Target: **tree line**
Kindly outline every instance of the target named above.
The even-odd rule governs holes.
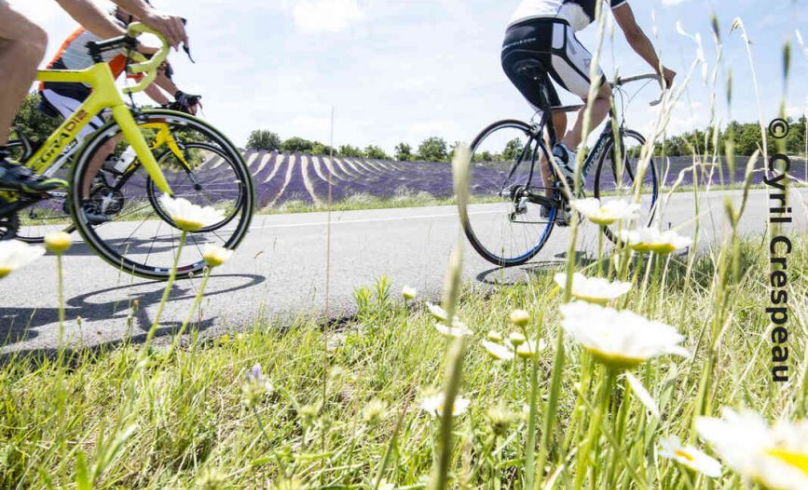
[[[267,130],[253,130],[248,138],[246,148],[259,151],[274,151],[292,153],[299,153],[316,156],[330,156],[349,158],[364,158],[385,160],[442,162],[449,161],[456,144],[450,146],[445,139],[438,137],[430,137],[421,142],[416,150],[408,143],[399,143],[395,148],[392,157],[377,145],[369,145],[363,149],[352,145],[342,145],[333,149],[329,145],[299,137],[293,137],[283,140],[277,133]]]

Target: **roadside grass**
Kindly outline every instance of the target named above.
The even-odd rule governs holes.
[[[0,488],[63,488],[89,477],[93,488],[264,488],[274,483],[275,488],[374,488],[377,475],[398,488],[425,488],[437,454],[438,420],[420,408],[423,398],[441,388],[448,340],[434,329],[435,321],[419,299],[405,304],[383,278],[376,285],[357,289],[358,316],[337,329],[324,329],[316,319],[303,319],[287,329],[256,321],[251,331],[204,341],[195,336],[184,349],[134,345],[68,354],[64,361],[28,356],[8,359],[0,368]],[[552,278],[554,270],[531,271],[525,284],[491,290],[463,290],[457,313],[475,334],[466,353],[461,394],[471,402],[467,413],[456,417],[450,468],[453,483],[468,488],[525,488],[522,474],[526,456],[527,417],[522,408],[529,402],[531,362],[518,357],[510,362],[495,362],[479,344],[491,330],[506,336],[519,330],[507,320],[514,309],[526,309],[533,319],[525,332],[552,345],[558,329],[561,294]],[[699,354],[692,360],[665,358],[641,367],[636,373],[659,404],[661,418],[652,417],[641,403],[627,397],[621,381],[607,415],[632,435],[620,441],[621,451],[642,475],[648,488],[691,488],[684,483],[699,478],[658,456],[658,436],[677,435],[696,443],[692,427],[705,351],[701,345],[713,317],[720,250],[712,250],[696,258],[687,281],[686,256],[672,257],[664,280],[635,285],[624,307],[681,328],[690,350]],[[768,295],[768,264],[761,251],[765,238],[756,235],[738,243],[739,275],[725,286],[733,301],[718,349],[716,380],[709,398],[711,406],[750,407],[775,420],[806,409],[804,352],[799,342],[792,343],[790,384],[776,384],[771,380],[767,317],[761,305]],[[582,363],[589,357],[568,339],[554,436],[549,451],[547,475],[559,470],[556,488],[570,488],[575,480],[575,441],[581,434],[579,393],[591,404],[593,377],[581,381]],[[793,336],[805,338],[808,308],[803,276],[792,283]],[[554,348],[550,346],[539,355],[540,393],[548,393]],[[803,237],[794,237],[795,249],[788,262],[793,271],[808,271],[808,255]],[[640,488],[624,466],[610,479],[620,488]],[[738,488],[738,478],[727,473],[711,488]],[[256,363],[263,368],[258,384],[246,377]],[[630,268],[641,276],[648,264],[636,260]],[[538,410],[539,428],[545,414]]]

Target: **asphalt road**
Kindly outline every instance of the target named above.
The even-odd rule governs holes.
[[[286,326],[300,318],[318,316],[325,319],[328,236],[328,215],[324,213],[255,216],[251,231],[230,262],[219,268],[210,280],[200,314],[195,315],[195,325],[206,337],[271,325]],[[353,294],[356,287],[371,286],[382,274],[391,278],[396,295],[405,284],[418,288],[422,297],[438,298],[447,259],[458,239],[459,223],[454,206],[342,212],[331,214],[329,318],[349,317],[353,312]],[[117,342],[130,336],[135,342],[144,339],[151,325],[165,285],[125,276],[90,253],[84,245],[77,242],[64,259],[66,314],[64,340],[74,346],[91,346]],[[0,281],[0,352],[23,351],[47,352],[58,346],[59,336],[55,258],[48,256]],[[478,257],[466,243],[465,278],[482,287],[522,280],[539,267],[564,262],[568,241],[568,230],[557,227],[547,246],[529,265],[500,271]],[[165,340],[186,318],[201,279],[197,278],[176,283],[157,333]],[[706,246],[726,233],[723,198],[724,192],[701,196],[701,245]],[[689,235],[694,232],[695,201],[692,193],[675,193],[664,211],[664,222]],[[745,233],[760,233],[766,229],[768,206],[765,191],[755,191],[739,227]],[[794,223],[789,230],[807,233],[808,190],[799,191],[792,201]],[[579,242],[579,254],[594,254],[597,248],[597,230],[592,225],[584,225]],[[725,194],[738,203],[741,193],[732,190]],[[132,307],[135,300],[140,304],[135,314]]]

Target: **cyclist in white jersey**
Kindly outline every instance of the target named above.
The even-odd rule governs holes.
[[[590,68],[592,56],[576,37],[575,32],[582,30],[595,21],[597,0],[522,0],[512,17],[506,32],[502,50],[502,66],[508,77],[534,107],[538,107],[540,89],[533,78],[516,70],[518,63],[527,59],[539,60],[550,76],[559,86],[587,101],[592,82],[599,85],[596,97],[592,104],[590,131],[602,123],[610,110],[611,89],[599,67],[595,81],[590,79]],[[615,19],[633,50],[651,66],[653,70],[661,75],[668,88],[672,83],[677,73],[661,65],[653,45],[637,23],[628,0],[604,0],[604,7],[610,7]],[[575,125],[566,134],[566,116],[561,112],[552,115],[561,140],[553,150],[553,154],[566,179],[571,183],[575,172],[577,149],[585,137],[582,131],[585,107],[580,110]],[[560,106],[558,95],[554,88],[549,86],[551,106]],[[550,175],[545,163],[542,168],[546,175]]]

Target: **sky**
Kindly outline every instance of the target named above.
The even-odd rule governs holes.
[[[285,139],[295,135],[329,144],[334,111],[333,144],[378,145],[390,153],[400,141],[416,146],[426,137],[439,136],[449,141],[470,141],[485,125],[503,118],[529,119],[533,112],[502,72],[499,57],[504,30],[520,0],[153,0],[157,8],[187,17],[195,65],[180,53],[172,54],[176,83],[186,92],[203,94],[204,117],[223,130],[237,145],[244,145],[251,130],[270,129]],[[711,16],[715,12],[721,28],[723,60],[718,67],[717,117],[721,120],[757,121],[759,110],[766,122],[775,116],[783,96],[790,116],[804,114],[808,100],[808,62],[797,41],[794,29],[808,25],[808,6],[795,0],[629,0],[639,24],[653,41],[665,64],[680,74],[680,85],[698,55],[695,37],[701,37],[704,64],[698,65],[675,107],[668,130],[671,135],[708,124],[711,92],[701,73],[705,66],[709,76],[716,65],[716,48],[711,31]],[[50,34],[48,59],[77,24],[51,0],[10,0],[11,4],[41,24]],[[617,27],[604,43],[601,64],[607,76],[646,73],[651,69],[632,51]],[[647,104],[659,91],[648,85],[640,91],[626,111],[631,127],[648,132],[656,118],[656,110]],[[746,45],[738,30],[729,33],[735,17],[741,18],[748,34],[760,97],[759,109]],[[790,83],[784,96],[783,71],[783,44],[789,40],[793,45]],[[578,36],[591,51],[597,46],[597,28],[592,26]],[[727,70],[732,70],[733,102],[726,105]],[[561,96],[565,102],[575,103],[574,96]]]

